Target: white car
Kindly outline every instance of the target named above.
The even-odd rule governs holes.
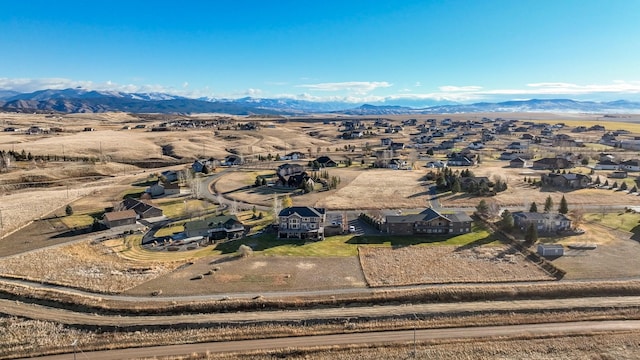
[[[356,230],[355,226],[349,226],[349,232],[353,233],[357,231]]]

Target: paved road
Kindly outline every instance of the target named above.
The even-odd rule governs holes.
[[[571,335],[595,332],[603,332],[640,330],[640,320],[623,320],[621,321],[594,321],[498,326],[469,327],[457,328],[391,331],[296,337],[218,342],[149,347],[79,353],[77,355],[79,359],[104,360],[176,356],[194,353],[218,353],[275,349],[361,344],[410,343],[414,341],[421,342],[431,340],[454,339],[468,339],[494,337],[500,337],[558,335]],[[70,354],[40,357],[43,360],[67,360],[71,358]]]

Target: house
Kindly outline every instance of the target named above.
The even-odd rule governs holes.
[[[528,162],[520,157],[516,157],[515,159],[510,160],[509,165],[509,167],[514,168],[523,168],[528,166]]]
[[[483,143],[478,141],[473,141],[475,142],[471,142],[468,146],[469,149],[477,150],[485,148]]]
[[[133,198],[126,198],[121,202],[122,207],[127,210],[133,210],[137,215],[139,219],[145,219],[163,216],[163,210],[147,202],[138,200]]]
[[[571,229],[571,220],[562,214],[556,213],[550,213],[524,212],[521,211],[517,212],[513,212],[512,215],[514,220],[514,224],[522,231],[526,231],[530,224],[534,225],[539,233],[552,233],[569,230]]]
[[[396,150],[401,150],[405,148],[405,144],[404,143],[392,142],[390,145],[390,149],[395,151]]]
[[[471,158],[467,156],[460,155],[456,155],[447,161],[447,166],[470,166],[475,165],[476,161],[475,162],[475,158]]]
[[[591,177],[587,175],[571,173],[562,174],[554,173],[548,173],[550,174],[543,175],[541,179],[543,183],[551,185],[555,187],[561,188],[574,189],[580,189],[588,187],[592,181]]]
[[[461,234],[471,232],[471,227],[472,219],[463,212],[459,212],[450,214],[442,214],[432,208],[428,208],[419,214],[387,216],[384,225],[385,231],[390,234],[397,235],[413,235],[436,234]]]
[[[180,194],[180,187],[178,183],[170,183],[164,182],[166,183],[162,183],[162,184],[164,188],[164,195],[175,195]]]
[[[223,165],[230,166],[235,166],[243,164],[243,160],[241,156],[237,155],[227,155],[224,160]]]
[[[409,169],[408,163],[406,161],[398,159],[399,158],[394,158],[389,161],[388,168],[396,170],[401,169]]]
[[[393,140],[390,138],[382,138],[381,141],[381,146],[390,146],[392,144]]]
[[[542,170],[551,170],[571,168],[575,165],[572,162],[564,158],[543,158],[533,162],[532,168]]]
[[[615,171],[608,175],[608,177],[613,178],[625,178],[628,176],[627,172],[623,171]]]
[[[446,167],[446,163],[439,160],[435,160],[437,161],[431,161],[426,164],[426,167],[429,168],[442,168]]]
[[[305,158],[305,154],[301,152],[297,151],[289,153],[282,157],[282,160],[296,160],[303,159]]]
[[[174,182],[178,180],[178,172],[171,170],[166,170],[161,173],[161,177],[163,177],[164,178],[166,182]]]
[[[518,150],[526,149],[529,146],[525,143],[517,142],[511,142],[507,147],[507,149]]]
[[[234,239],[242,237],[246,231],[245,227],[239,219],[234,215],[222,215],[218,216],[213,216],[200,220],[191,221],[184,224],[184,229],[187,237],[193,237],[202,236],[207,238],[211,241],[229,239]]]
[[[475,176],[471,177],[461,177],[459,181],[460,181],[460,186],[463,191],[467,191],[473,188],[478,189],[484,186],[488,188],[493,186],[488,177],[482,176]]]
[[[315,160],[320,166],[321,167],[336,167],[337,165],[338,164],[327,156],[322,156],[320,157],[319,157]]]
[[[519,157],[520,154],[517,152],[510,151],[508,152],[502,152],[499,158],[501,160],[512,160]]]
[[[324,226],[326,219],[326,210],[323,208],[318,208],[302,206],[292,207],[282,209],[278,215],[279,222],[278,238],[283,239],[290,239],[290,238],[307,240],[320,240],[324,239]]]
[[[164,184],[160,182],[157,182],[149,187],[144,191],[152,197],[157,197],[161,196],[165,194],[165,188]]]
[[[640,160],[636,159],[631,159],[633,160],[627,160],[620,163],[620,170],[629,171],[633,171],[635,172],[640,171]]]
[[[559,257],[564,255],[564,247],[560,244],[539,244],[537,248],[537,251],[538,255],[545,257]]]
[[[132,225],[136,224],[137,216],[136,212],[132,210],[126,210],[122,211],[118,211],[108,212],[104,214],[103,219],[104,224],[109,228],[113,228],[119,226]]]
[[[208,170],[209,170],[205,162],[205,161],[198,159],[193,162],[191,167],[194,172],[197,173],[203,173],[207,172],[208,174]]]
[[[599,170],[616,170],[620,168],[620,163],[617,162],[610,159],[606,159],[599,161],[594,167],[594,169]]]
[[[454,148],[455,144],[452,140],[443,140],[437,147],[437,149],[442,150],[450,149]]]
[[[527,140],[534,140],[535,138],[535,136],[529,133],[525,133],[520,136],[520,139]]]
[[[286,177],[304,172],[305,168],[301,165],[299,164],[285,163],[286,164],[279,165],[277,169],[276,170],[276,174],[280,177]]]

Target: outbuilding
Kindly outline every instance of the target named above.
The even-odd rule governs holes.
[[[546,257],[559,257],[564,255],[564,247],[560,244],[539,244],[537,249],[537,253],[541,256]]]

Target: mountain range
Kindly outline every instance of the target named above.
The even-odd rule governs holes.
[[[281,98],[275,99],[246,97],[237,99],[226,99],[204,98],[195,99],[162,93],[131,93],[112,91],[99,91],[76,88],[59,90],[41,90],[30,93],[20,93],[8,90],[0,90],[0,111],[33,112],[88,113],[116,111],[139,113],[224,113],[236,115],[300,115],[316,113],[332,113],[350,115],[432,114],[447,113],[512,112],[600,113],[640,113],[640,102],[622,100],[606,102],[581,101],[566,99],[537,99],[499,102],[495,103],[485,102],[469,104],[450,103],[421,107],[414,107],[395,105],[388,105],[384,103],[358,104],[347,102],[321,102]]]

